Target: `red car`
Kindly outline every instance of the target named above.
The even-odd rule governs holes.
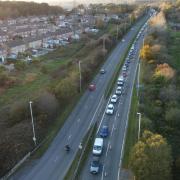
[[[127,77],[127,74],[124,70],[123,75],[123,77]]]
[[[90,84],[88,88],[90,92],[91,91],[93,91],[97,88],[96,87],[94,84]]]

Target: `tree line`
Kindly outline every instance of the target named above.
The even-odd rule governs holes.
[[[130,166],[138,180],[142,180],[171,179],[178,180],[180,176],[180,118],[180,91],[179,93],[180,85],[179,73],[180,68],[176,60],[176,55],[172,54],[172,48],[179,48],[172,44],[175,38],[172,38],[173,31],[169,29],[167,19],[164,17],[170,17],[175,16],[167,13],[174,13],[177,11],[168,10],[171,6],[165,5],[160,13],[150,21],[149,34],[145,40],[145,44],[142,48],[140,53],[142,62],[141,61],[143,74],[142,80],[143,86],[140,90],[140,102],[139,109],[142,114],[142,135],[140,139],[133,148],[131,154]]]
[[[15,1],[0,1],[0,19],[15,18],[23,16],[25,17],[27,16],[31,16],[38,15],[36,16],[43,15],[55,15],[60,14],[64,12],[63,8],[58,6],[51,6],[46,3],[25,2],[21,1],[17,2]]]

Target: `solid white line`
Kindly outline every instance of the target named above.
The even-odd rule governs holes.
[[[135,75],[133,81],[133,83],[131,89],[130,98],[130,102],[128,106],[127,120],[126,121],[125,129],[123,138],[123,142],[121,150],[120,158],[119,165],[118,175],[117,180],[119,180],[120,176],[121,168],[122,158],[124,147],[125,140],[127,128],[129,115],[130,111],[130,107],[132,99],[133,92],[134,82],[135,84],[135,79],[137,71],[138,63],[136,65]]]
[[[101,180],[103,180],[104,171],[104,167],[103,165],[102,175],[101,176]]]
[[[106,158],[107,156],[110,144],[110,142],[108,142],[108,146],[106,152]]]
[[[100,106],[104,96],[104,94],[103,94],[98,105],[98,107],[97,107],[92,119],[88,127],[88,131],[89,130],[92,124],[96,114],[98,112],[99,106]]]
[[[98,129],[96,133],[97,135],[98,133],[100,128],[105,115],[106,110],[108,105],[111,98],[111,95],[110,97],[107,104],[102,117],[100,123],[98,127]]]

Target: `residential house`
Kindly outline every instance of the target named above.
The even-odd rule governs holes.
[[[22,40],[13,40],[15,41],[11,41],[6,44],[8,53],[8,55],[12,54],[16,54],[16,55],[20,52],[24,52],[27,48],[25,42]]]
[[[0,29],[0,43],[4,43],[4,42],[8,41],[8,36],[7,32],[1,31]]]
[[[26,44],[26,48],[29,49],[37,49],[41,47],[42,47],[42,39],[44,38],[40,37],[31,37],[24,39],[24,40]]]

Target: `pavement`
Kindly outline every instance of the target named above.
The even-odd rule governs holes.
[[[136,79],[136,75],[138,67],[139,61],[139,52],[141,45],[142,47],[143,40],[143,36],[141,36],[137,42],[135,47],[136,51],[134,58],[129,65],[129,67],[127,71],[127,77],[126,77],[124,86],[123,93],[119,98],[117,103],[115,105],[115,113],[112,115],[106,115],[104,110],[104,113],[102,117],[98,128],[96,137],[99,137],[99,130],[103,125],[107,125],[109,128],[110,133],[108,137],[104,139],[104,146],[103,153],[100,158],[100,171],[99,173],[95,175],[90,173],[90,164],[93,158],[92,152],[91,154],[90,154],[88,159],[80,176],[80,179],[85,180],[127,180],[126,177],[128,176],[123,176],[124,172],[122,175],[121,172],[121,168],[123,155],[124,145],[125,145],[126,133],[128,125],[128,121],[133,91],[134,84]],[[115,90],[118,86],[116,84],[112,93],[113,94],[115,94]],[[121,71],[120,74],[122,73]]]
[[[47,150],[41,158],[33,165],[27,166],[21,169],[13,175],[10,179],[13,180],[61,180],[66,174],[73,160],[78,149],[80,143],[90,127],[94,122],[99,120],[100,114],[102,110],[106,104],[106,100],[104,98],[104,94],[107,86],[121,57],[127,48],[129,44],[134,37],[143,21],[144,23],[147,17],[143,17],[141,20],[134,25],[134,29],[129,31],[124,38],[126,42],[120,42],[112,52],[104,64],[102,68],[106,69],[106,73],[102,75],[101,74],[97,74],[92,83],[96,84],[96,90],[92,92],[87,90],[81,98],[72,112],[67,119],[64,125],[60,130]],[[113,136],[123,137],[124,131],[114,131]],[[126,118],[122,118],[122,122],[114,119],[108,121],[114,121],[119,124],[117,125],[122,127]],[[70,153],[66,153],[64,150],[64,146],[69,143],[71,147]],[[118,107],[118,112],[124,115],[128,113],[123,113],[121,107]],[[122,103],[127,107],[129,102],[122,99]],[[116,150],[115,148],[114,151],[118,151],[122,148],[118,145]],[[107,162],[107,167],[111,165]],[[127,87],[127,89],[131,89],[131,87]],[[131,76],[135,75],[132,72]],[[122,106],[121,104],[118,106]]]

